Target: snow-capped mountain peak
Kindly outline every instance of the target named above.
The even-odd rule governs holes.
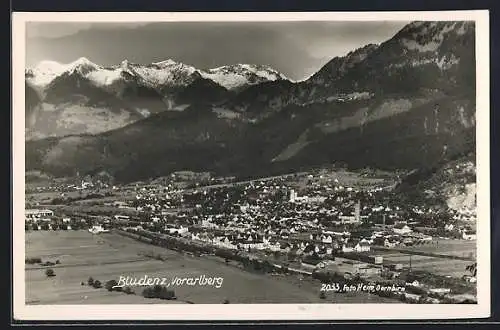
[[[67,65],[66,72],[71,73],[77,72],[81,74],[85,75],[91,72],[101,69],[101,67],[84,57],[82,57]]]
[[[242,87],[261,83],[266,81],[287,80],[289,79],[279,72],[268,66],[262,65],[238,64],[216,67],[205,71],[200,70],[200,74],[205,78],[210,79],[229,90],[237,89]]]
[[[171,59],[168,59],[166,60],[151,63],[156,66],[166,67],[168,66],[172,66],[178,64],[180,64],[179,63]]]
[[[68,66],[63,64],[53,61],[44,60],[46,61],[41,61],[38,65],[33,68],[27,69],[25,75],[27,79],[32,85],[36,86],[43,87],[47,85],[56,77],[64,73]]]
[[[40,62],[38,65],[31,69],[26,69],[25,76],[32,85],[43,88],[47,86],[57,77],[65,73],[70,74],[77,72],[84,75],[97,70],[101,69],[101,67],[84,57],[82,57],[68,64],[63,64],[55,61],[45,60]]]
[[[106,69],[108,78],[113,77],[117,78],[121,77],[123,73],[129,76],[137,76],[137,75],[134,67],[137,66],[126,59],[122,60],[124,61],[121,61],[120,65],[116,67],[111,70],[107,70]],[[94,79],[93,79],[95,83],[101,84],[103,83],[98,80]],[[101,76],[106,76],[106,73],[102,72]]]
[[[127,69],[129,65],[129,61],[125,59],[125,60],[122,61],[120,65],[122,69]]]
[[[75,67],[78,66],[97,66],[96,64],[92,62],[88,59],[85,57],[81,57],[69,64],[69,66]]]

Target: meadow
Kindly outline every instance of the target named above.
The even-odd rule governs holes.
[[[230,303],[318,303],[339,302],[343,303],[384,302],[397,302],[397,301],[367,294],[341,295],[330,294],[324,299],[320,298],[320,283],[314,280],[300,280],[292,276],[286,278],[247,272],[233,265],[203,257],[192,256],[139,242],[114,233],[93,235],[86,231],[37,231],[26,233],[26,258],[41,258],[43,262],[59,260],[59,264],[49,267],[54,270],[56,277],[46,277],[45,268],[38,265],[25,265],[26,304],[132,304],[155,303],[222,303],[226,300]],[[219,288],[212,286],[174,286],[176,300],[147,299],[140,296],[144,287],[134,287],[136,295],[130,295],[120,292],[108,292],[105,288],[95,289],[87,285],[88,278],[92,277],[104,283],[113,279],[117,281],[121,275],[139,278],[144,275],[161,278],[210,276],[223,278],[223,285]],[[161,255],[161,259],[152,257]]]

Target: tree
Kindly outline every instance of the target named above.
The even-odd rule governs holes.
[[[146,298],[156,298],[168,300],[175,299],[175,293],[173,290],[169,290],[164,286],[158,285],[154,285],[156,286],[149,287],[144,289],[142,295]]]
[[[93,286],[94,282],[94,279],[91,277],[90,276],[87,282],[89,286]]]
[[[227,299],[224,299],[223,304],[228,304],[231,302]]]
[[[116,280],[110,280],[106,282],[105,287],[109,292],[110,290],[110,292],[114,290],[119,291],[115,289],[120,289],[117,287],[115,288],[115,286],[119,284],[118,283]]]
[[[50,268],[46,270],[45,273],[47,277],[51,277],[56,276],[54,270]]]
[[[264,273],[268,273],[273,271],[274,270],[274,266],[269,262],[270,261],[264,260],[261,265],[262,266],[262,270]]]
[[[93,287],[96,288],[100,288],[102,287],[102,283],[98,280],[95,280],[93,283]]]
[[[475,277],[477,274],[477,263],[477,262],[470,265],[466,266],[466,271],[468,271]]]
[[[127,286],[123,288],[123,292],[127,294],[135,294],[135,292],[129,287]]]
[[[175,292],[173,290],[169,290],[165,287],[163,287],[160,294],[159,298],[168,300],[175,299]]]
[[[155,298],[155,295],[152,287],[148,287],[144,289],[142,293],[143,297],[148,298]]]

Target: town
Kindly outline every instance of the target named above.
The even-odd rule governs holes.
[[[208,175],[179,173],[152,181],[122,185],[83,180],[78,184],[59,184],[27,191],[25,231],[86,230],[95,235],[116,232],[133,237],[147,237],[158,244],[158,239],[177,240],[196,252],[211,252],[227,260],[257,260],[271,266],[268,272],[274,274],[282,272],[315,279],[324,283],[332,282],[398,285],[406,288],[390,293],[391,297],[408,302],[435,303],[476,301],[475,252],[475,209],[456,210],[430,205],[424,201],[415,200],[409,201],[393,190],[398,181],[391,175],[374,176],[366,173],[320,170],[238,182],[233,178],[212,178]],[[36,196],[45,195],[53,196],[45,200],[36,200]],[[389,294],[383,290],[372,294]]]

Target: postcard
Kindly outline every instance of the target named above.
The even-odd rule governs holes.
[[[490,316],[489,75],[489,13],[484,10],[417,12],[187,13],[13,13],[13,243],[14,318],[20,320],[159,320],[202,321],[273,320],[377,320],[478,318]]]

